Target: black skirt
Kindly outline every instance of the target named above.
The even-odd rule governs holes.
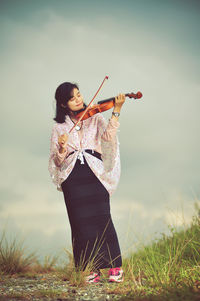
[[[122,264],[121,252],[117,236],[110,213],[110,202],[109,193],[90,168],[84,157],[84,164],[80,164],[80,160],[78,158],[72,171],[68,177],[61,185],[63,192],[71,229],[72,246],[75,265],[78,269],[84,270],[89,262],[93,262],[93,267],[97,270],[105,268],[116,267],[120,267]],[[96,152],[93,153],[98,159],[101,159],[100,154]]]

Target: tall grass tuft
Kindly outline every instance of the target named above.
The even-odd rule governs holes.
[[[54,256],[46,255],[44,259],[43,265],[37,258],[35,261],[35,263],[32,268],[35,273],[43,273],[54,272],[56,269],[56,264],[58,260],[59,256],[58,255]]]
[[[80,261],[78,265],[79,266],[75,266],[75,262],[73,256],[73,252],[66,249],[64,250],[67,254],[69,261],[67,265],[66,265],[61,269],[58,270],[62,274],[62,278],[69,281],[71,285],[74,285],[78,287],[85,286],[86,284],[86,276],[87,276],[93,271],[97,270],[100,266],[100,261],[103,256],[103,254],[101,254],[101,248],[103,244],[105,239],[104,234],[108,225],[107,223],[100,239],[99,240],[97,236],[93,246],[93,247],[88,259],[86,261],[86,254],[88,246],[89,240],[88,242],[85,249],[80,255]]]
[[[17,237],[15,238],[9,244],[5,236],[5,229],[4,229],[1,236],[0,241],[0,269],[1,273],[6,274],[12,274],[26,272],[30,270],[32,265],[34,264],[37,258],[37,257],[33,251],[31,254],[25,255],[26,252],[22,242],[21,241],[17,242]]]

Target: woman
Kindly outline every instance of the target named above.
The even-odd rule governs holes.
[[[107,123],[100,112],[87,119],[82,121],[69,133],[71,129],[77,121],[76,114],[86,107],[82,96],[77,85],[69,82],[63,82],[56,90],[55,96],[56,102],[56,112],[55,123],[52,130],[51,141],[49,164],[49,171],[53,181],[56,185],[58,190],[63,192],[65,202],[71,228],[72,245],[75,264],[75,268],[80,268],[84,270],[89,262],[93,264],[93,269],[89,276],[85,277],[87,282],[98,282],[100,279],[100,269],[109,268],[109,281],[121,282],[124,278],[121,266],[122,264],[121,253],[117,236],[112,220],[110,212],[110,197],[116,188],[119,180],[120,174],[119,142],[116,133],[119,126],[118,120],[121,108],[125,100],[125,94],[120,94],[115,99],[115,104],[112,116]]]

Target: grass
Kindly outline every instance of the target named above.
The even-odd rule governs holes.
[[[19,242],[17,242],[17,238],[13,238],[15,239],[9,244],[6,238],[5,230],[3,230],[2,235],[0,241],[0,272],[2,273],[11,274],[23,272],[27,271],[30,267],[37,259],[36,255],[33,253],[26,255],[25,252],[25,248],[23,247],[23,243]]]
[[[168,300],[172,301],[183,300],[200,300],[200,209],[197,203],[195,203],[196,209],[196,213],[191,222],[190,225],[179,230],[175,227],[169,225],[170,235],[162,234],[161,238],[153,241],[147,245],[140,243],[137,250],[128,257],[123,259],[123,268],[125,275],[125,281],[121,283],[104,286],[107,294],[116,294],[124,300],[156,300],[160,301]],[[58,257],[54,257],[46,256],[43,265],[38,261],[37,256],[33,253],[27,255],[21,243],[17,243],[16,238],[9,244],[6,239],[4,231],[0,241],[0,279],[2,275],[32,276],[43,273],[55,272],[60,280],[68,280],[72,286],[78,287],[82,287],[86,286],[85,277],[96,265],[95,256],[88,264],[84,272],[81,264],[79,269],[75,269],[71,251],[65,250],[69,260],[61,266],[56,266]],[[38,296],[61,296],[61,291],[51,290],[38,291]],[[107,275],[107,270],[101,270],[105,279]]]
[[[44,300],[44,298],[66,298],[68,297],[68,294],[64,292],[62,292],[61,288],[60,290],[48,289],[41,289],[35,292],[34,293],[34,298],[39,298],[42,300]],[[32,296],[32,295],[25,292],[21,293],[22,292],[18,292],[12,291],[14,292],[8,292],[6,295],[7,298],[13,298],[21,300],[31,300]],[[11,299],[6,299],[9,300]],[[64,299],[66,300],[68,299]]]
[[[187,296],[198,295],[200,292],[200,218],[195,218],[189,228],[177,232],[173,227],[171,237],[163,234],[163,238],[146,246],[140,246],[140,249],[128,258],[124,259],[123,265],[126,272],[126,276],[129,280],[129,284],[130,288],[127,287],[126,295],[133,296],[144,297],[148,300],[170,300],[177,300],[178,296],[182,295],[182,300],[193,300],[191,299],[184,299],[187,294]],[[123,283],[124,288],[127,283]],[[172,298],[174,294],[174,299]]]

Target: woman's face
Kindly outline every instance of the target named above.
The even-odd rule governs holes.
[[[72,94],[73,96],[69,99],[67,105],[68,103],[68,108],[72,111],[77,111],[83,108],[84,107],[84,103],[82,95],[81,95],[79,90],[76,88],[74,88],[72,92]]]

